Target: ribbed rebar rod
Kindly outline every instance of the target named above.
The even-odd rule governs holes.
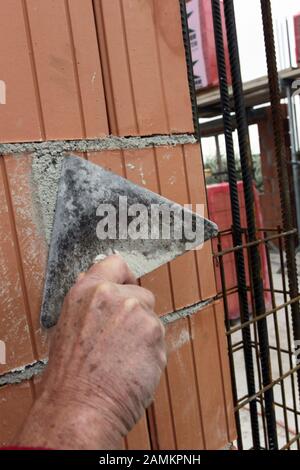
[[[231,377],[232,392],[234,407],[236,407],[239,401],[237,387],[234,359],[234,354],[232,342],[232,338],[229,334],[227,337],[228,352]],[[228,297],[226,294],[226,278],[224,264],[224,260],[222,256],[218,258],[219,262],[220,276],[223,293],[223,300],[225,323],[226,331],[230,331],[230,324],[228,302]],[[239,449],[243,449],[243,444],[241,426],[240,416],[239,412],[235,412],[235,417],[237,436],[237,444]],[[218,234],[218,251],[222,250],[222,238],[220,234]]]
[[[243,90],[239,54],[234,5],[232,0],[224,0],[226,26],[230,59],[233,92],[237,125],[244,193],[248,235],[250,242],[256,240],[256,230],[251,157],[248,126]],[[250,261],[254,299],[255,313],[259,316],[265,312],[265,308],[263,284],[259,250],[257,246],[253,246],[250,250]],[[263,319],[257,323],[262,374],[264,387],[267,387],[272,382],[267,321]],[[274,404],[274,396],[272,388],[267,388],[264,398],[265,400],[265,409],[269,443],[269,449],[272,450],[278,449],[278,445]]]
[[[199,142],[200,138],[200,131],[199,122],[196,93],[194,77],[193,66],[193,62],[191,49],[190,36],[189,37],[190,32],[188,24],[187,12],[186,7],[186,0],[179,0],[181,15],[183,39],[185,50],[187,67],[189,88],[192,108],[193,121],[194,125],[194,136]]]
[[[287,159],[284,132],[282,108],[280,101],[280,95],[279,84],[273,26],[271,5],[269,0],[261,0],[261,4],[264,32],[265,46],[268,70],[269,83],[272,117],[275,147],[275,151],[280,198],[283,229],[288,230],[293,229],[293,220],[289,182],[287,164]],[[298,284],[295,243],[294,237],[288,237],[285,241],[286,261],[287,267],[289,291],[291,300],[298,296]],[[295,346],[299,346],[300,336],[300,313],[299,302],[293,302],[291,306],[293,331]],[[298,391],[300,396],[300,370],[297,371],[298,387]]]
[[[230,102],[228,90],[228,81],[225,56],[223,31],[220,4],[220,0],[212,0],[212,6],[216,49],[220,88],[220,93],[224,127],[227,162],[233,229],[234,246],[242,246],[242,233],[240,215],[236,168],[232,132],[232,124],[230,108]],[[235,256],[239,301],[242,322],[249,321],[248,299],[244,259],[242,250],[236,250]],[[249,396],[255,395],[255,383],[253,357],[252,352],[250,327],[242,330],[244,357],[248,392]],[[260,441],[257,404],[255,400],[250,403],[250,414],[253,444],[254,449],[260,449]],[[241,441],[239,448],[243,445]]]

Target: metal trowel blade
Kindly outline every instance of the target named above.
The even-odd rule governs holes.
[[[144,275],[191,249],[195,248],[206,240],[216,235],[217,229],[215,224],[177,204],[81,158],[74,156],[68,156],[64,158],[58,189],[56,207],[48,260],[41,314],[41,320],[44,327],[51,327],[57,322],[65,295],[73,284],[79,273],[87,270],[98,256],[118,252],[126,261],[137,277]],[[185,220],[189,220],[195,237],[187,236],[183,228]],[[105,236],[103,232],[104,224],[107,230]]]

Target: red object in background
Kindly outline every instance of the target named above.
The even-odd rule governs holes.
[[[228,182],[212,185],[207,186],[207,190],[209,214],[209,218],[218,225],[219,231],[227,230],[231,228],[232,222],[229,186]],[[223,261],[224,265],[226,282],[226,291],[237,286],[237,281],[234,254],[230,253],[223,257]],[[238,319],[240,315],[239,301],[237,293],[228,295],[228,300],[229,318],[232,320]],[[241,216],[241,222],[242,228],[246,227],[246,214],[244,200],[243,182],[238,182],[238,188]],[[269,280],[265,248],[261,244],[260,249],[262,264],[262,270],[265,288],[269,288]],[[259,193],[254,186],[254,195],[257,226],[259,228],[263,227],[262,214],[259,199]],[[233,247],[232,236],[229,234],[222,236],[222,249],[224,250]],[[222,291],[222,288],[219,265],[215,264],[216,275],[218,292]],[[247,251],[245,248],[244,253],[247,286],[249,286],[249,265],[248,260]],[[271,302],[271,297],[269,292],[265,292],[265,301],[267,307]],[[213,246],[214,252],[218,252],[217,240],[213,239]],[[250,292],[248,298],[249,312],[251,313],[252,309]],[[244,244],[247,241],[243,240]]]
[[[206,0],[186,0],[187,7],[188,21],[192,56],[194,67],[193,69],[196,91],[207,87],[215,87],[219,85],[216,52],[215,47],[214,32],[211,2]],[[223,26],[227,71],[229,81],[231,76],[230,71],[229,55],[228,51],[223,4],[223,0],[221,0],[221,7]]]
[[[297,63],[300,64],[300,12],[299,14],[294,16],[294,23],[295,33],[296,51],[296,55]]]

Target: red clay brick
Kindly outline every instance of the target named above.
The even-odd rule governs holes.
[[[1,105],[0,122],[0,142],[33,141],[42,140],[42,134],[38,98],[36,94],[36,85],[32,71],[29,34],[23,9],[23,3],[18,0],[12,0],[8,2],[2,2],[1,6],[0,27],[0,79],[4,81],[6,85],[6,105]]]
[[[28,302],[28,306],[31,320],[29,325],[34,343],[33,347],[36,353],[36,359],[41,359],[47,356],[48,350],[46,333],[41,331],[40,318],[40,309],[47,257],[47,247],[45,242],[45,238],[41,235],[41,228],[38,224],[36,218],[32,195],[33,189],[30,179],[31,173],[31,158],[27,155],[5,158],[5,165],[8,181],[10,195],[17,235],[18,244],[21,257],[20,262],[20,268],[23,274],[26,291],[25,295]]]
[[[194,132],[188,86],[184,48],[181,27],[179,4],[169,0],[163,2],[156,0],[145,0],[141,3],[137,0],[123,0],[119,2],[113,2],[109,0],[94,0],[104,76],[104,80],[111,133],[121,135],[142,135],[187,132]]]
[[[41,2],[37,0],[29,0],[27,4],[28,8],[29,26],[32,38],[38,85],[46,139],[68,139],[85,137],[84,123],[81,100],[79,95],[78,84],[74,66],[74,51],[70,29],[68,3],[55,0],[48,2]]]
[[[110,171],[114,172],[120,176],[125,177],[124,164],[122,154],[119,150],[111,150],[113,151],[97,152],[91,152],[87,154],[88,160],[95,164],[97,164]]]
[[[232,402],[226,403],[226,397],[224,393],[222,377],[222,365],[220,361],[220,354],[215,317],[214,306],[209,306],[197,314],[192,316],[190,320],[191,330],[193,341],[195,367],[197,378],[201,407],[201,415],[204,432],[205,448],[209,450],[220,449],[225,446],[228,441],[228,434],[226,411],[227,406],[231,406],[232,413]],[[226,354],[226,350],[221,350],[221,354]],[[226,377],[227,382],[231,377]],[[225,331],[223,331],[223,337],[225,337]]]
[[[1,80],[5,80],[7,91],[7,105],[1,106],[0,123],[1,131],[0,142],[34,141],[49,139],[67,139],[100,137],[108,134],[108,127],[99,51],[94,18],[92,0],[75,0],[69,1],[53,0],[49,2],[34,0],[13,0],[4,4],[0,22],[0,58]],[[13,30],[9,27],[12,23],[16,26]]]
[[[79,89],[80,99],[82,103],[82,109],[84,124],[84,135],[89,138],[93,138],[103,136],[109,134],[102,75],[102,71],[96,33],[92,0],[68,0],[70,19],[70,26],[74,43],[74,51],[76,64],[75,71],[79,85]]]
[[[194,205],[197,204],[204,204],[204,216],[208,218],[207,196],[206,191],[204,174],[201,153],[198,145],[188,145],[183,147],[187,181],[189,194],[189,202]],[[212,297],[216,294],[216,286],[212,253],[212,246],[210,240],[204,244],[202,248],[196,251],[196,258],[199,281],[199,286],[202,300]],[[206,269],[202,269],[204,265]]]
[[[176,441],[174,423],[172,411],[172,405],[170,401],[169,383],[168,378],[167,372],[165,372],[162,377],[155,396],[155,400],[152,407],[152,411],[153,417],[155,424],[155,432],[154,436],[156,441],[158,445],[158,450],[169,449],[176,449]]]
[[[187,70],[185,52],[183,45],[181,19],[179,5],[173,0],[154,0],[154,20],[156,27],[156,37],[161,70],[162,84],[167,111],[169,130],[172,133],[189,132],[194,132],[190,95],[187,83]]]
[[[19,253],[16,246],[17,242],[14,217],[11,207],[11,202],[9,190],[7,183],[7,176],[5,171],[4,160],[0,158],[0,231],[1,235],[0,242],[0,275],[1,279],[0,296],[0,339],[5,342],[6,348],[6,365],[0,365],[0,373],[2,374],[12,369],[34,361],[34,355],[32,347],[28,322],[28,315],[26,303],[24,299],[24,283]]]
[[[144,416],[134,428],[126,437],[126,441],[127,447],[128,450],[151,449],[149,435],[148,427],[146,417]]]
[[[28,413],[33,401],[31,386],[30,382],[24,382],[20,384],[10,385],[0,388],[0,446],[6,446],[10,444],[12,440],[20,429]]]
[[[183,151],[182,147],[167,148],[161,147],[155,150],[157,158],[157,166],[159,175],[161,194],[164,196],[181,204],[188,204],[190,203],[184,163]],[[195,252],[189,252],[178,258],[173,261],[170,266],[175,308],[179,309],[195,303],[199,301],[201,297],[198,282],[196,260]]]
[[[204,449],[204,441],[201,417],[201,413],[194,367],[194,361],[191,341],[191,337],[188,319],[183,319],[171,324],[167,328],[167,335],[166,337],[169,351],[167,373],[168,378],[171,408],[173,417],[177,449]],[[159,414],[155,419],[160,420]]]
[[[160,449],[182,449],[186,448],[203,449],[221,449],[229,442],[236,439],[236,434],[234,418],[229,367],[227,357],[227,348],[224,323],[224,315],[222,306],[218,301],[189,318],[180,320],[167,326],[168,364],[166,373],[162,380],[158,389],[153,407],[157,437]]]

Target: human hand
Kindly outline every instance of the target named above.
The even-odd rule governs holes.
[[[41,446],[49,448],[86,449],[119,448],[122,436],[127,434],[141,417],[145,409],[151,402],[162,372],[166,365],[166,350],[164,342],[164,327],[154,312],[154,295],[149,291],[136,285],[136,280],[123,259],[118,255],[113,255],[91,267],[87,273],[82,273],[65,298],[59,321],[53,332],[48,367],[43,380],[41,392],[17,440],[17,445]]]

